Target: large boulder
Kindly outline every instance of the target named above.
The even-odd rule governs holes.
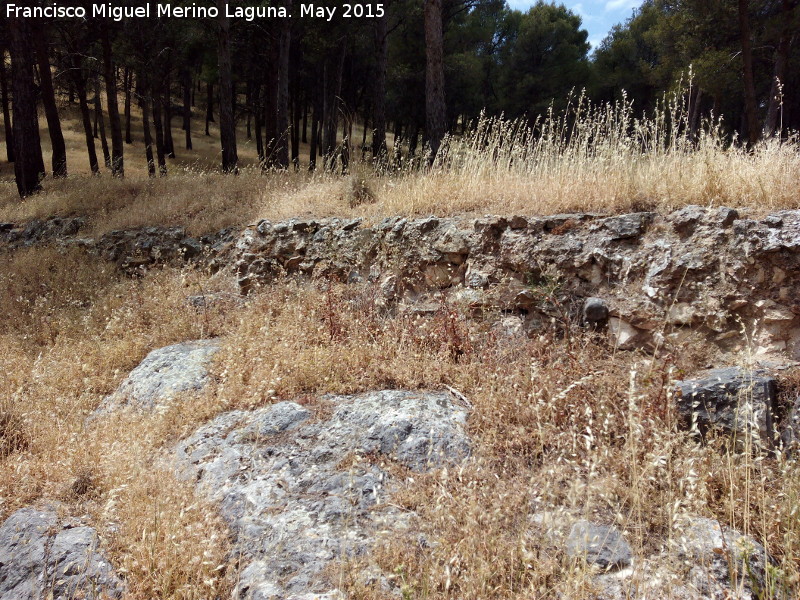
[[[42,598],[57,600],[119,598],[123,595],[124,585],[114,572],[109,562],[99,551],[96,531],[89,526],[65,524],[52,509],[23,508],[12,514],[0,527],[0,600],[38,600]]]
[[[702,377],[676,382],[678,410],[688,425],[703,434],[713,427],[735,435],[745,442],[750,435],[755,443],[765,448],[772,448],[774,441],[773,417],[775,413],[777,396],[777,380],[761,371],[751,371],[737,367],[708,370]]]
[[[286,401],[250,412],[236,411],[220,415],[177,446],[181,474],[197,483],[199,493],[219,502],[223,516],[231,526],[242,565],[237,592],[239,598],[278,599],[320,593],[336,594],[331,575],[339,561],[366,553],[381,533],[405,530],[414,516],[387,503],[398,484],[385,466],[393,461],[417,473],[459,462],[469,454],[470,447],[465,428],[467,413],[449,393],[381,391],[351,396],[322,397],[316,409]]]
[[[154,350],[124,379],[115,392],[104,400],[101,410],[108,410],[115,407],[130,406],[138,410],[149,410],[166,406],[177,394],[193,390],[200,391],[209,382],[208,365],[219,348],[219,343],[216,339],[185,342]]]

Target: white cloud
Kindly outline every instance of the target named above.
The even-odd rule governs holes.
[[[609,0],[605,5],[605,9],[607,12],[612,11],[625,10],[629,10],[637,7],[641,4],[641,0]]]

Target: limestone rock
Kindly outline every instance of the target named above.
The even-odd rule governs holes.
[[[705,518],[692,518],[684,525],[682,535],[675,539],[675,549],[679,557],[683,559],[688,570],[688,584],[704,597],[714,600],[724,600],[732,597],[748,600],[765,597],[767,567],[775,562],[766,552],[764,547],[753,539],[727,527],[721,527],[717,521]]]
[[[611,232],[613,240],[629,239],[641,236],[646,230],[648,226],[655,218],[655,213],[644,212],[642,213],[634,213],[606,218],[600,221],[601,226]]]
[[[56,600],[120,598],[124,590],[123,582],[115,575],[110,564],[98,550],[98,542],[95,530],[87,526],[66,527],[52,509],[23,508],[12,514],[0,527],[0,600],[37,600],[42,597]]]
[[[139,410],[150,410],[166,405],[176,394],[192,390],[201,390],[208,382],[208,364],[218,350],[219,344],[217,340],[199,340],[177,344],[152,351],[145,358],[123,381],[115,392],[104,400],[101,410],[107,410],[121,406],[131,406]]]
[[[610,317],[608,323],[608,331],[611,345],[620,350],[632,350],[640,346],[641,338],[639,330],[626,321],[616,317]]]
[[[704,434],[709,428],[716,427],[738,436],[755,435],[755,441],[766,448],[771,448],[774,440],[773,416],[775,413],[777,393],[777,383],[775,379],[759,371],[750,371],[734,367],[710,370],[699,378],[677,382],[678,409],[686,422]]]
[[[243,565],[237,592],[239,598],[305,598],[304,594],[335,593],[335,583],[324,576],[337,561],[366,553],[378,537],[406,530],[414,516],[386,503],[401,483],[393,479],[383,463],[392,459],[415,472],[458,463],[468,455],[471,448],[465,430],[467,412],[448,393],[382,391],[350,396],[322,397],[319,408],[305,407],[293,402],[283,402],[250,412],[238,411],[222,414],[177,446],[179,473],[197,483],[199,493],[219,503],[223,515],[231,527]]]
[[[574,524],[566,541],[566,552],[572,558],[585,560],[587,564],[596,565],[602,569],[614,569],[623,568],[631,564],[632,558],[631,548],[616,528],[592,523],[587,521],[580,521]]]

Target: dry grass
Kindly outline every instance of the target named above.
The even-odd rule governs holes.
[[[670,377],[705,364],[709,358],[697,340],[657,357],[615,352],[598,336],[573,330],[568,340],[555,325],[535,339],[509,338],[494,325],[499,313],[475,320],[445,303],[434,316],[389,315],[380,309],[373,286],[283,282],[264,288],[244,305],[212,303],[200,313],[187,309],[186,295],[225,289],[226,281],[191,271],[156,270],[143,279],[125,279],[85,255],[34,248],[10,254],[0,268],[0,295],[7,310],[0,325],[0,396],[12,430],[24,432],[24,444],[7,445],[0,459],[0,518],[31,502],[56,498],[77,514],[90,514],[112,556],[128,580],[131,598],[206,598],[226,595],[236,576],[225,555],[229,547],[226,530],[214,509],[195,496],[189,483],[177,482],[164,459],[175,442],[220,411],[327,392],[345,393],[390,387],[440,389],[447,384],[463,392],[475,406],[469,424],[475,443],[474,459],[461,469],[419,477],[394,501],[418,512],[428,547],[420,552],[417,536],[390,539],[373,557],[402,587],[407,598],[591,598],[592,583],[580,566],[572,565],[529,515],[557,509],[622,527],[640,556],[661,550],[683,514],[707,514],[755,535],[780,561],[783,581],[797,588],[799,482],[796,465],[730,453],[722,438],[702,447],[678,430],[668,393]],[[86,422],[86,417],[149,350],[177,341],[220,335],[224,344],[213,366],[215,386],[164,414],[122,415]],[[354,597],[381,597],[344,571]]]
[[[46,180],[43,194],[20,202],[8,166],[0,174],[0,220],[21,221],[53,215],[78,214],[91,218],[93,233],[146,225],[184,225],[197,235],[263,218],[278,219],[296,216],[364,216],[373,219],[396,215],[513,214],[546,214],[575,211],[608,213],[648,209],[666,211],[689,204],[709,206],[727,205],[759,212],[800,207],[800,142],[796,135],[764,141],[751,150],[733,143],[722,133],[718,122],[705,123],[695,134],[689,132],[686,107],[678,96],[651,118],[637,118],[630,102],[595,107],[579,97],[563,115],[552,115],[530,127],[521,122],[484,117],[464,135],[446,139],[432,169],[420,168],[421,158],[403,159],[378,175],[368,162],[355,162],[353,176],[300,172],[262,174],[250,143],[244,142],[240,153],[243,169],[237,178],[217,174],[216,137],[194,136],[200,140],[194,153],[179,152],[166,179],[149,180],[145,175],[141,142],[126,148],[129,166],[126,181],[76,176],[61,182]],[[70,154],[78,165],[85,158],[78,139],[69,138]]]

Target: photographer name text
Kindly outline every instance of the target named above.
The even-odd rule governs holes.
[[[31,7],[8,3],[5,10],[5,18],[41,18],[45,19],[64,18],[84,19],[91,18],[109,18],[117,22],[127,19],[138,18],[215,19],[221,16],[234,19],[243,19],[250,22],[261,19],[290,18],[294,16],[332,21],[336,17],[345,18],[379,18],[384,16],[384,7],[382,3],[362,3],[344,4],[340,6],[325,6],[320,4],[304,3],[298,4],[292,12],[284,6],[231,6],[226,3],[222,11],[213,6],[174,6],[167,3],[134,7],[128,6],[119,6],[109,3],[92,4],[90,7],[53,4],[45,6]]]

